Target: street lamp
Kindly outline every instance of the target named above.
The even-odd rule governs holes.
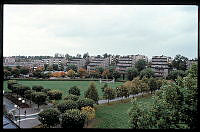
[[[20,106],[16,105],[14,105],[15,108],[19,110],[19,128],[20,126]],[[18,98],[19,101],[22,101],[23,105],[25,102],[26,101],[21,99],[23,98]]]

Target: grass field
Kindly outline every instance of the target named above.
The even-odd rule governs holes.
[[[130,109],[131,105],[131,99],[129,99],[124,103],[120,101],[112,102],[108,105],[109,104],[103,104],[96,106],[97,110],[96,111],[96,118],[95,122],[89,127],[96,128],[115,128],[128,129],[129,127],[128,119],[129,121],[128,110]],[[138,101],[145,105],[144,106],[144,107],[148,107],[151,102],[152,102],[151,95],[149,95],[143,98],[138,99]]]
[[[34,85],[40,85],[44,87],[45,88],[55,89],[59,90],[63,92],[63,96],[61,97],[66,97],[64,96],[68,95],[68,91],[70,87],[74,86],[78,86],[80,88],[81,92],[81,96],[84,97],[84,92],[88,89],[89,85],[89,83],[92,81],[18,81],[18,83],[32,87]],[[101,87],[103,87],[104,83],[101,83],[100,85],[99,81],[95,81],[97,90],[98,90],[98,93],[101,100],[103,95],[103,94],[101,90]],[[122,82],[116,82],[113,84],[114,83],[109,83],[109,85],[113,87],[113,88],[122,84]],[[3,83],[3,87],[5,91],[10,91],[7,88],[7,81],[4,81]]]

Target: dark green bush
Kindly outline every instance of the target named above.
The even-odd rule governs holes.
[[[80,96],[80,89],[76,86],[74,86],[70,88],[68,92],[70,94],[71,94],[75,95]]]
[[[58,104],[57,107],[60,112],[63,113],[67,110],[72,109],[77,109],[78,107],[78,105],[75,101],[71,100],[66,100],[63,102]]]
[[[51,90],[47,92],[47,94],[50,100],[58,100],[62,99],[62,92],[57,90]]]
[[[68,95],[63,99],[66,100],[70,100],[77,101],[79,98],[79,96],[71,94],[69,95]]]
[[[87,98],[81,98],[77,101],[78,107],[78,109],[82,109],[80,108],[87,106],[93,107],[94,103],[95,103],[94,100]]]

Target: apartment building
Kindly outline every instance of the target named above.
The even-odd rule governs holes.
[[[90,59],[90,62],[87,66],[87,70],[88,72],[93,71],[98,67],[102,67],[105,68],[109,66],[110,62],[110,57],[106,58],[100,58],[94,57],[90,57],[89,61]]]
[[[73,64],[73,65],[77,66],[78,69],[85,67],[86,61],[84,58],[74,58],[70,59],[67,63],[67,65]]]
[[[3,63],[5,66],[10,65],[14,65],[15,63],[15,58],[13,57],[3,57]]]
[[[141,59],[144,59],[147,63],[148,61],[148,57],[143,55],[139,55],[140,54],[136,55],[131,55],[119,57],[117,60],[116,66],[116,70],[117,70],[122,73],[125,73],[126,72],[128,68],[134,67],[136,62]]]
[[[169,69],[169,65],[171,58],[166,56],[162,56],[164,55],[160,56],[153,56],[151,62],[151,67],[154,72],[155,72],[155,76],[158,77],[167,77],[168,75]]]

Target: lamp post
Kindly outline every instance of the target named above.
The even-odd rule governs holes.
[[[19,110],[19,128],[20,126],[20,106],[16,105],[14,105],[15,108]],[[21,99],[23,98],[18,98],[19,101],[22,101],[23,105],[25,102],[26,101]]]

